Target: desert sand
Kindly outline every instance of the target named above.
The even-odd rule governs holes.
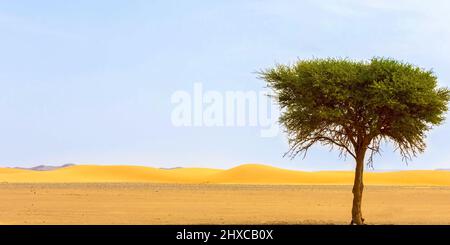
[[[47,171],[36,171],[4,168],[0,170],[0,224],[348,224],[352,200],[351,185],[353,172],[303,172],[279,169],[260,165],[244,165],[229,170],[207,169],[183,169],[165,170],[153,168],[132,166],[106,166],[82,165]],[[368,224],[450,224],[450,171],[404,171],[387,173],[367,173],[363,207],[364,215]]]
[[[199,168],[180,168],[169,170],[139,166],[110,166],[88,165],[77,165],[49,171],[38,171],[8,168],[0,168],[0,182],[15,183],[121,183],[167,183],[190,184],[273,184],[348,185],[353,183],[354,173],[350,171],[327,171],[309,172],[288,170],[257,164],[246,164],[228,170]],[[450,186],[450,171],[423,170],[415,171],[379,172],[369,172],[364,175],[366,185],[424,186]]]
[[[47,183],[15,184],[0,184],[0,224],[348,224],[352,199],[351,186],[305,185],[215,185],[131,183]],[[365,218],[368,224],[450,224],[450,187],[404,187],[370,186],[366,188],[363,205]]]

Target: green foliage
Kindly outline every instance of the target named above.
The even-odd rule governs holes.
[[[292,65],[280,65],[260,72],[260,77],[265,80],[275,93],[275,97],[282,109],[280,121],[288,134],[291,147],[289,153],[293,158],[300,152],[305,153],[315,142],[339,148],[342,154],[350,154],[355,158],[364,157],[366,150],[372,151],[369,160],[371,165],[373,154],[379,152],[380,142],[384,140],[392,140],[406,161],[425,150],[425,134],[432,126],[441,124],[444,120],[448,102],[450,98],[450,91],[446,88],[437,88],[437,77],[429,70],[425,70],[412,65],[391,59],[381,58],[374,58],[367,62],[331,58],[325,59],[300,60]]]

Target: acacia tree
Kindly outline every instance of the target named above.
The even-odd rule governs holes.
[[[356,163],[353,190],[352,224],[364,224],[361,208],[363,188],[363,172],[365,163],[372,167],[374,154],[380,153],[380,142],[391,141],[406,162],[425,150],[425,134],[431,127],[443,123],[450,95],[448,88],[437,88],[437,78],[431,70],[425,70],[407,63],[385,58],[374,58],[369,61],[358,61],[328,58],[324,59],[300,60],[292,65],[279,65],[258,73],[274,91],[274,95],[282,110],[280,122],[287,131],[290,148],[286,154],[293,158],[301,152],[305,156],[309,148],[317,143],[338,149],[341,157],[349,155],[354,158]]]

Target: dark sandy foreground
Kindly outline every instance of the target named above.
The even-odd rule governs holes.
[[[1,183],[0,188],[0,224],[274,224],[345,224],[349,223],[352,197],[351,186],[302,186],[270,185],[266,186],[256,185],[203,185],[102,183],[90,184],[15,184]],[[366,222],[370,224],[450,224],[450,187],[399,187],[389,186],[385,187],[367,186],[364,195],[363,210]]]

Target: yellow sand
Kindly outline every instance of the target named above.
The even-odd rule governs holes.
[[[352,171],[330,171],[308,172],[288,170],[256,164],[246,164],[228,170],[197,168],[182,168],[170,170],[138,166],[110,166],[88,165],[79,165],[48,171],[38,171],[4,168],[0,168],[0,182],[15,183],[102,183],[119,182],[134,183],[138,182],[149,183],[163,183],[196,184],[208,183],[217,184],[292,184],[315,185],[347,185],[352,184],[354,175]],[[406,171],[375,173],[365,173],[365,185],[436,186],[450,186],[450,171],[419,170],[421,171]]]
[[[210,224],[348,224],[350,220],[352,198],[351,185],[268,185],[184,184],[131,183],[0,183],[0,224]],[[450,224],[450,187],[388,186],[366,186],[363,199],[363,214],[368,224]]]

